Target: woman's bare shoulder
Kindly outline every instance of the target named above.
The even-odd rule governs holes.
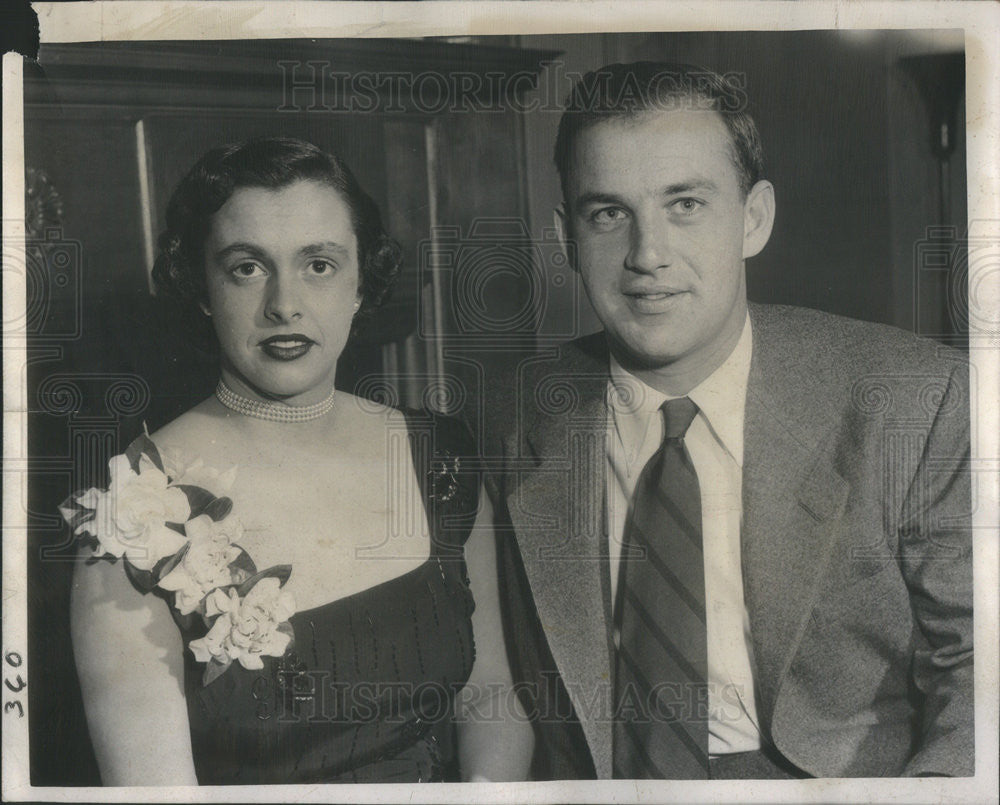
[[[382,431],[387,427],[406,427],[406,421],[403,412],[385,404],[337,390],[336,411],[338,415],[335,421],[335,427],[348,427],[361,430],[368,434]]]
[[[406,418],[398,409],[338,390],[334,415],[330,422],[328,448],[331,455],[348,454],[355,456],[359,461],[373,461],[384,462],[396,442],[393,433],[405,438],[407,430]]]
[[[153,442],[162,450],[177,451],[186,454],[197,454],[216,438],[219,428],[218,404],[212,396],[179,416],[150,435]]]

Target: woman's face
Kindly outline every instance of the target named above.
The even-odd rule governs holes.
[[[204,252],[208,303],[204,311],[211,316],[222,351],[222,375],[233,390],[255,399],[280,399],[294,405],[309,405],[325,398],[333,387],[337,362],[347,340],[353,317],[360,303],[357,243],[347,205],[337,190],[316,181],[300,181],[279,189],[239,187],[213,217]]]

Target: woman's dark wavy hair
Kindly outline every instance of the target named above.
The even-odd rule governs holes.
[[[356,321],[370,314],[387,299],[398,275],[401,262],[400,246],[385,234],[377,204],[360,186],[351,171],[340,158],[304,141],[286,137],[266,137],[228,145],[211,150],[200,159],[174,190],[166,212],[166,228],[158,240],[159,253],[154,265],[153,276],[157,289],[182,308],[193,313],[207,298],[204,256],[204,245],[210,231],[212,218],[238,188],[249,187],[279,189],[301,180],[319,181],[338,191],[348,207],[357,240],[361,305],[356,316]],[[203,329],[206,322],[199,314]]]

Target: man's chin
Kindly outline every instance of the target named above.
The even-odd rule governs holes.
[[[622,342],[612,339],[610,345],[612,353],[620,365],[629,372],[653,371],[670,367],[674,365],[683,358],[683,351],[672,349],[664,349],[662,344],[653,345],[648,343]]]

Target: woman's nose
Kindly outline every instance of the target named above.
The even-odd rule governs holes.
[[[265,300],[264,315],[270,321],[277,323],[293,321],[301,317],[302,313],[302,294],[296,277],[287,275],[279,271],[268,282],[267,296]]]

